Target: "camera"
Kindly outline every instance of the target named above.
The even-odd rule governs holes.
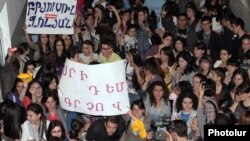
[[[169,131],[172,127],[172,124],[173,126],[171,119],[169,118],[164,117],[160,118],[161,119],[155,121],[151,121],[151,128],[153,132],[153,136],[152,140],[155,141],[165,141],[166,136],[165,131]]]

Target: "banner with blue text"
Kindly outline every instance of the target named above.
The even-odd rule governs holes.
[[[72,34],[74,33],[73,24],[75,15],[76,7],[77,0],[28,0],[27,4],[26,19],[25,23],[27,27],[27,33],[32,34]]]

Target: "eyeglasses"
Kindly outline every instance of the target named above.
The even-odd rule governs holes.
[[[61,130],[57,130],[59,131],[52,131],[51,134],[60,133],[63,131]]]
[[[108,50],[112,48],[110,48],[100,48],[103,50]]]

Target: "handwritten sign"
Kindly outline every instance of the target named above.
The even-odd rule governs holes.
[[[28,0],[27,4],[26,21],[25,23],[27,27],[27,33],[34,34],[73,34],[74,32],[73,28],[73,24],[76,8],[76,0]]]
[[[127,87],[126,79],[125,74],[124,60],[119,61],[111,63],[102,64],[94,65],[87,65],[78,63],[68,60],[66,60],[65,66],[60,80],[58,93],[59,93],[60,106],[65,109],[70,111],[74,111],[91,115],[105,115],[107,116],[112,115],[116,115],[125,114],[128,110],[129,103]]]

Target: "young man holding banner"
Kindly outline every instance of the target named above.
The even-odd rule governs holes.
[[[107,63],[114,62],[122,59],[121,58],[121,57],[113,51],[114,44],[112,40],[107,39],[103,39],[105,40],[101,41],[101,52],[100,52],[98,61],[101,63]]]

